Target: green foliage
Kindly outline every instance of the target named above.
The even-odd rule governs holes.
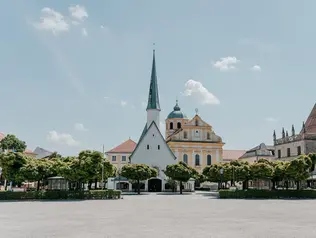
[[[220,190],[219,193],[219,198],[224,199],[252,199],[256,198],[261,199],[278,199],[299,198],[309,198],[316,199],[316,191],[314,190],[257,190],[250,189],[246,190],[234,190],[236,191],[228,190]]]
[[[310,168],[312,163],[310,158],[306,156],[302,156],[304,157],[300,157],[289,162],[288,166],[286,168],[285,174],[288,179],[298,182],[304,180],[306,180],[309,176],[309,172],[308,172]]]
[[[276,182],[283,181],[286,177],[286,169],[289,164],[289,162],[278,161],[274,161],[272,164],[272,165],[274,169],[271,181]]]
[[[181,163],[169,165],[167,166],[165,171],[165,175],[174,180],[181,182],[186,182],[191,178],[191,174],[192,172],[188,167],[184,165],[186,163],[183,163],[179,162]]]
[[[121,191],[113,190],[93,190],[91,191],[43,191],[21,192],[10,192],[6,191],[4,192],[0,192],[0,200],[38,200],[38,199],[42,200],[46,199],[51,200],[69,200],[78,199],[82,200],[101,199],[119,199],[121,195]]]
[[[264,180],[271,179],[273,175],[274,169],[270,164],[271,163],[260,162],[256,162],[258,163],[255,163],[250,166],[253,179],[262,179]]]
[[[26,148],[26,144],[25,142],[20,140],[14,135],[8,134],[7,136],[0,141],[0,148],[3,150],[14,150],[16,152],[24,152]]]
[[[0,166],[2,169],[2,173],[5,178],[9,181],[22,182],[23,180],[23,175],[20,170],[27,162],[30,159],[22,153],[18,153],[10,152],[8,153],[0,153]]]
[[[125,177],[132,181],[136,181],[137,183],[137,189],[139,195],[140,193],[140,181],[146,180],[151,178],[152,177],[156,177],[158,173],[157,169],[149,167],[148,165],[142,164],[127,164],[123,166],[121,170],[121,176]]]

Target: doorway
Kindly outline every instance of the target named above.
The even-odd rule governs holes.
[[[153,178],[149,180],[148,181],[148,192],[161,192],[162,190],[162,180],[158,178]]]

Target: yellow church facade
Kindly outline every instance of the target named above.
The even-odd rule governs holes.
[[[204,121],[202,119],[197,113],[192,119],[187,118],[179,106],[177,101],[173,111],[168,116],[165,121],[166,127],[166,132],[165,137],[168,145],[175,155],[178,161],[183,161],[200,172],[207,166],[213,164],[223,162],[223,149],[224,143],[222,142],[222,138],[215,133],[211,125]]]

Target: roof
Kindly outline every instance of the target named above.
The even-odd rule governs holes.
[[[107,152],[105,153],[132,153],[136,147],[136,142],[132,141],[134,140],[129,139],[128,140],[119,145]]]
[[[176,157],[168,145],[161,133],[158,127],[155,122],[156,121],[153,121],[148,128],[147,130],[146,127],[147,129],[147,124],[146,124],[141,136],[137,144],[135,149],[130,156],[130,159],[132,159],[132,157],[134,154],[137,148],[140,144],[147,132],[152,126],[155,126],[157,129],[159,133],[166,145],[169,150],[169,151],[172,155],[174,158],[175,160],[176,158]]]
[[[246,150],[223,150],[223,154],[222,156],[223,160],[235,160],[242,156],[242,155],[246,153]]]
[[[246,158],[259,156],[270,157],[268,156],[274,157],[273,152],[276,149],[273,146],[265,145],[265,143],[262,143],[257,146],[252,148],[252,149],[246,151],[240,158]]]
[[[31,150],[30,149],[26,149],[24,152],[24,154],[37,154],[35,153]]]
[[[316,134],[316,104],[315,104],[308,117],[305,124],[305,133],[310,134]]]
[[[44,158],[50,156],[53,152],[47,150],[40,147],[36,147],[34,151],[32,152],[36,154],[37,154],[36,157],[37,158],[39,159]]]
[[[148,99],[147,110],[150,109],[156,109],[160,110],[160,105],[159,100],[158,89],[157,76],[156,72],[155,55],[155,49],[153,52],[153,59],[152,66],[151,77],[149,93]]]
[[[0,133],[0,141],[5,138],[5,134],[1,132]]]
[[[169,114],[167,118],[169,119],[176,118],[183,118],[187,119],[187,117],[182,111],[181,113],[181,109],[178,104],[178,100],[177,99],[176,104],[173,111]]]

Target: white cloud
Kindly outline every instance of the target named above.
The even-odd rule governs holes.
[[[75,130],[80,131],[88,131],[88,129],[84,127],[85,126],[81,123],[75,123],[74,126]]]
[[[50,8],[44,7],[41,11],[41,13],[40,22],[34,24],[35,27],[40,30],[45,30],[50,31],[55,35],[56,35],[61,32],[65,32],[69,30],[69,24],[65,21],[64,16],[60,13]]]
[[[88,14],[84,6],[77,5],[75,6],[71,6],[69,7],[69,11],[72,17],[80,21],[84,21],[87,17],[88,19]]]
[[[88,34],[86,28],[82,28],[81,32],[83,36],[87,36]]]
[[[250,69],[253,71],[257,72],[261,72],[261,67],[259,65],[255,65]]]
[[[79,142],[75,140],[72,136],[72,135],[64,133],[57,133],[59,132],[52,130],[54,131],[49,131],[48,136],[47,134],[47,139],[48,141],[60,144],[62,144],[70,146],[75,146],[79,145]]]
[[[122,99],[120,103],[122,107],[125,107],[127,104],[127,102],[123,100]]]
[[[184,96],[190,96],[194,98],[203,104],[220,104],[220,103],[219,99],[205,88],[202,84],[203,83],[190,79],[185,83],[185,87]]]
[[[268,122],[276,122],[279,120],[273,117],[268,117],[264,119]]]
[[[239,60],[235,57],[228,56],[228,57],[221,58],[220,60],[216,61],[213,65],[214,67],[219,69],[221,71],[228,71],[236,68],[236,64],[241,61]]]

